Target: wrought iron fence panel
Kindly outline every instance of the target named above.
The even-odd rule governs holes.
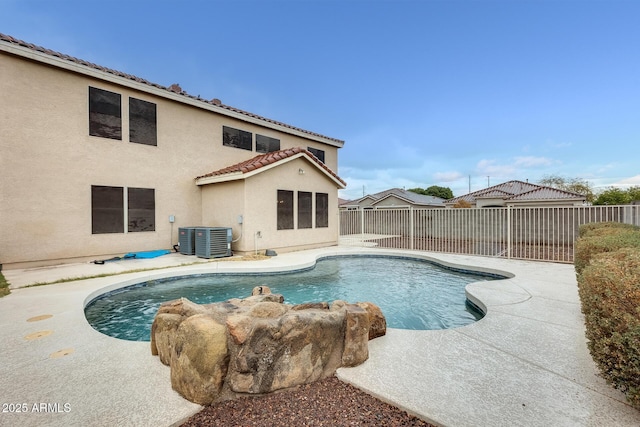
[[[570,263],[574,261],[574,244],[579,235],[580,226],[588,223],[609,221],[640,225],[640,205],[625,205],[621,206],[523,207],[451,209],[419,209],[409,208],[360,209],[340,211],[340,244],[347,245],[404,249],[488,256]]]

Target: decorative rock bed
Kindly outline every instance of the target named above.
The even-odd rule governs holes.
[[[316,381],[334,374],[337,368],[356,366],[368,359],[368,341],[386,333],[386,321],[379,307],[371,303],[351,304],[338,300],[330,304],[326,302],[296,305],[284,304],[283,295],[273,294],[267,286],[255,287],[251,297],[204,305],[199,305],[183,298],[162,304],[153,322],[151,333],[151,353],[158,356],[163,364],[170,366],[172,388],[189,400],[202,405],[244,394],[261,394]]]

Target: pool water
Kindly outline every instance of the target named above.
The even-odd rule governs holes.
[[[425,261],[414,259],[366,256],[358,257],[338,257],[319,260],[312,269],[288,273],[244,274],[214,274],[179,277],[146,282],[106,294],[92,301],[85,309],[86,320],[98,331],[117,338],[138,341],[149,341],[151,325],[161,303],[183,297],[200,304],[225,301],[232,298],[250,297],[253,287],[265,285],[271,288],[272,293],[282,294],[288,304],[325,301],[330,302],[339,299],[351,302],[372,302],[380,307],[387,320],[387,327],[416,330],[430,330],[460,327],[478,321],[484,315],[467,301],[464,290],[466,285],[473,282],[498,278],[497,276],[448,269]]]

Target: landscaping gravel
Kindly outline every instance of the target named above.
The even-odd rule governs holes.
[[[297,387],[293,389],[257,397],[246,397],[216,403],[206,408],[186,421],[182,426],[187,427],[205,426],[210,427],[219,426],[268,427],[329,426],[333,427],[344,426],[415,426],[434,427],[434,426],[398,408],[388,404],[334,377]]]

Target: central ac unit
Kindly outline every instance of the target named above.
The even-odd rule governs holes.
[[[195,255],[195,227],[179,227],[179,253],[186,255]]]
[[[232,255],[231,251],[232,229],[224,227],[197,227],[195,230],[195,255],[202,258],[207,258],[228,257]]]

